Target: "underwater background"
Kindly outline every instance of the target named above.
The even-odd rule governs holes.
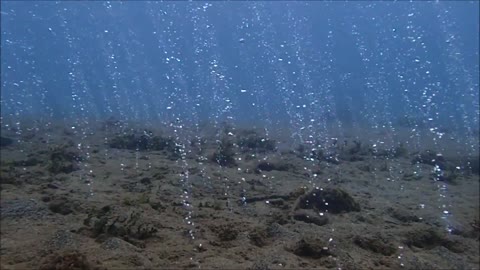
[[[479,269],[479,258],[479,1],[327,1],[210,1],[1,1],[1,175],[1,269],[170,269],[174,268],[269,269]]]

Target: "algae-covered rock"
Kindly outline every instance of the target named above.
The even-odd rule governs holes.
[[[477,156],[470,158],[467,161],[468,167],[470,168],[471,172],[476,174],[480,174],[480,160],[478,154]]]
[[[24,218],[37,220],[38,219],[43,219],[48,216],[48,212],[43,205],[33,200],[26,200],[16,199],[14,200],[10,200],[2,201],[2,204],[0,208],[0,215],[2,218],[2,220],[9,219],[20,219]]]
[[[237,143],[240,148],[245,152],[251,151],[262,152],[274,151],[276,148],[276,141],[265,137],[260,135],[254,130],[244,130],[240,131],[237,137]]]
[[[79,209],[78,205],[67,198],[63,197],[65,198],[59,198],[54,200],[49,203],[48,207],[50,211],[63,215],[67,215],[73,213],[78,207]]]
[[[267,228],[262,227],[258,226],[259,227],[256,227],[248,233],[248,237],[250,240],[250,242],[256,246],[261,247],[265,246],[270,243],[269,239],[271,236],[269,233]]]
[[[311,223],[320,226],[326,225],[328,222],[328,217],[325,215],[321,215],[312,210],[303,209],[301,210],[294,211],[293,218],[298,221],[302,221],[306,223]]]
[[[412,212],[405,209],[397,208],[388,208],[387,211],[388,214],[392,217],[400,221],[407,223],[414,222],[418,222],[422,220]]]
[[[139,211],[131,210],[126,211],[120,207],[110,206],[106,206],[97,211],[95,211],[89,215],[87,219],[84,220],[84,224],[90,229],[93,234],[93,238],[102,235],[123,237],[127,239],[132,238],[141,240],[146,239],[152,236],[157,232],[157,228],[147,220],[148,218]]]
[[[314,209],[319,211],[333,213],[333,214],[345,212],[356,211],[360,211],[360,205],[345,191],[341,189],[337,188],[327,188],[325,189],[314,189],[298,198],[294,208],[294,210],[301,209]]]
[[[445,233],[438,230],[432,227],[424,225],[414,228],[410,230],[405,234],[406,238],[405,242],[408,246],[420,248],[425,249],[432,249],[439,246],[443,246],[451,251],[456,253],[460,253],[464,251],[464,248],[461,242],[449,239]]]
[[[434,166],[438,166],[439,168],[443,170],[447,168],[447,164],[445,158],[441,154],[433,152],[432,150],[427,150],[417,154],[413,159],[411,164],[415,164],[420,163]]]
[[[358,246],[365,250],[369,250],[375,253],[379,253],[388,256],[393,255],[396,251],[396,247],[390,242],[388,238],[381,235],[358,235],[354,237],[354,243]]]
[[[394,148],[392,154],[394,158],[408,157],[408,150],[404,144],[402,143],[399,144],[399,145]]]
[[[39,266],[39,269],[44,270],[49,270],[53,269],[58,270],[65,270],[69,269],[74,270],[99,270],[106,269],[97,264],[98,262],[92,263],[86,256],[86,255],[77,251],[70,251],[68,252],[51,254],[42,260]]]
[[[265,161],[260,161],[256,166],[256,172],[269,171],[274,171],[272,170],[279,171],[296,171],[296,167],[293,165],[289,163],[279,160],[263,160]]]
[[[316,259],[323,257],[334,255],[327,242],[321,240],[321,239],[314,237],[304,237],[292,245],[286,247],[286,250],[289,251],[298,256]]]
[[[168,137],[155,136],[150,133],[144,132],[144,134],[127,134],[119,135],[115,137],[109,142],[109,146],[112,148],[133,150],[146,151],[160,151],[164,150],[171,151],[176,151],[176,145],[173,139]]]
[[[231,224],[222,224],[218,225],[213,225],[209,228],[213,231],[220,241],[230,241],[235,240],[238,236],[240,232],[240,231],[235,225]]]
[[[66,146],[60,146],[53,149],[50,154],[50,159],[48,167],[47,167],[50,172],[56,174],[60,173],[64,173],[68,174],[79,169],[77,162],[81,160],[80,156],[75,152],[71,150]]]
[[[17,161],[16,161],[12,164],[15,166],[23,166],[27,167],[31,166],[35,166],[42,163],[42,161],[34,157],[31,157],[25,160]]]
[[[212,161],[217,163],[222,166],[231,167],[236,166],[234,146],[233,142],[225,138],[223,138],[220,142],[218,146],[216,151],[213,154],[211,158]]]

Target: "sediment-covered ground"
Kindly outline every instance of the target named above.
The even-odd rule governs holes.
[[[334,139],[320,147],[283,141],[273,133],[267,137],[259,130],[224,127],[220,130],[174,133],[162,129],[126,128],[121,122],[111,119],[80,131],[62,124],[55,124],[25,127],[21,131],[10,128],[1,129],[1,269],[127,269],[196,268],[211,269],[478,269],[480,265],[479,248],[479,193],[478,152],[458,156],[458,151],[440,155],[436,148],[413,150],[402,144],[387,149],[374,147],[360,136]],[[185,134],[195,135],[186,139]]]

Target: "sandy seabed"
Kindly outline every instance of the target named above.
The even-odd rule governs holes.
[[[110,119],[88,128],[88,132],[74,131],[62,124],[51,124],[40,128],[2,129],[1,164],[1,238],[0,261],[1,269],[326,269],[479,269],[479,189],[478,152],[461,158],[456,151],[440,156],[434,148],[415,151],[401,145],[392,150],[372,149],[368,141],[349,136],[328,143],[328,148],[311,151],[311,146],[288,143],[272,134],[267,138],[259,130],[227,128],[198,132],[183,145],[174,139],[174,134],[164,130],[126,129],[121,122]]]

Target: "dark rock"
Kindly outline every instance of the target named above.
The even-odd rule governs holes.
[[[56,174],[59,173],[64,173],[68,174],[79,169],[78,165],[76,163],[81,160],[80,156],[76,153],[70,150],[68,150],[66,146],[61,146],[52,150],[50,157],[50,162],[48,166],[48,170],[52,173]]]
[[[285,201],[283,200],[288,200],[290,199],[290,195],[272,195],[268,196],[250,197],[238,201],[239,205],[241,205],[246,202],[247,203],[251,203],[260,201],[263,202],[267,202],[268,200],[268,203],[277,206],[281,206],[285,205]]]
[[[41,163],[40,160],[37,159],[33,157],[34,158],[29,158],[26,160],[16,161],[12,162],[12,165],[15,166],[22,166],[27,167],[32,166],[36,166],[36,165]]]
[[[167,137],[155,136],[149,132],[138,132],[138,133],[119,135],[115,137],[110,141],[109,145],[111,148],[124,149],[144,151],[161,151],[165,150],[172,153],[177,153],[179,149],[176,145],[174,139]]]
[[[351,144],[342,150],[350,155],[360,154],[362,151],[362,143],[359,141],[353,140],[353,144]]]
[[[336,165],[340,164],[340,162],[339,158],[335,155],[331,155],[329,156],[325,156],[325,159],[324,160],[328,163]],[[363,158],[358,159],[361,160],[363,160]],[[353,161],[355,161],[354,159]]]
[[[58,270],[65,270],[69,269],[76,270],[97,270],[106,269],[95,265],[90,262],[85,255],[76,251],[71,252],[61,253],[52,254],[43,259],[38,269],[45,270],[49,270],[53,269]]]
[[[480,161],[479,156],[474,157],[470,158],[467,161],[468,166],[472,172],[472,173],[479,174],[480,174]]]
[[[280,208],[289,207],[286,204],[284,199],[282,198],[275,198],[277,199],[273,199],[269,200],[269,204]]]
[[[326,160],[329,157],[325,155],[323,150],[321,149],[314,149],[311,151],[311,155],[310,157],[320,161]]]
[[[250,242],[256,246],[261,247],[266,246],[269,242],[269,236],[268,230],[262,227],[256,227],[248,233],[248,237],[250,240]]]
[[[160,211],[164,211],[167,207],[161,202],[157,200],[151,200],[150,199],[149,204],[152,208],[152,209]]]
[[[162,166],[158,166],[153,169],[152,176],[154,179],[159,180],[163,179],[170,173],[175,173],[175,170],[171,170],[173,169],[168,167]]]
[[[411,222],[419,222],[420,220],[420,218],[412,213],[406,210],[397,208],[388,208],[387,211],[390,216],[398,220],[406,223]]]
[[[151,185],[146,185],[142,183],[141,182],[129,182],[120,184],[120,186],[124,189],[129,192],[139,193],[143,193],[148,192],[152,189]]]
[[[303,144],[299,144],[295,149],[295,151],[298,157],[303,158],[307,153],[307,149],[308,149],[307,145]]]
[[[70,129],[64,128],[63,131],[63,135],[67,136],[71,136],[75,135],[75,132],[74,131]]]
[[[444,170],[446,171],[442,171],[439,173],[432,173],[432,175],[431,176],[439,181],[445,182],[452,185],[457,185],[458,183],[458,178],[459,174],[453,170],[452,171],[448,170]]]
[[[302,221],[306,223],[312,223],[316,225],[321,226],[326,225],[328,222],[328,217],[325,215],[322,216],[312,210],[298,210],[294,212],[293,217],[295,220]]]
[[[470,232],[466,234],[468,236],[480,240],[480,220],[478,219],[474,219],[470,224],[471,228]]]
[[[427,150],[423,152],[418,154],[413,158],[412,163],[413,164],[415,164],[420,163],[434,166],[438,165],[440,169],[444,170],[447,169],[447,164],[445,159],[441,154],[437,154],[430,150]]]
[[[296,199],[301,196],[307,193],[307,189],[303,187],[299,187],[301,188],[298,188],[289,193],[290,200],[291,199]]]
[[[115,116],[110,116],[109,118],[105,120],[100,129],[104,131],[109,130],[119,130],[123,125],[123,123],[119,120],[114,117]]]
[[[364,157],[357,155],[350,155],[342,154],[340,155],[339,156],[339,157],[341,160],[353,162],[362,161],[366,160],[365,159]]]
[[[301,257],[305,257],[317,259],[324,257],[334,255],[330,249],[327,244],[326,244],[321,240],[317,238],[313,237],[305,237],[300,240],[290,247],[287,247],[286,249],[296,255]]]
[[[74,205],[69,201],[65,198],[60,198],[62,199],[57,199],[53,201],[49,204],[49,208],[52,212],[64,215],[67,215],[74,212],[73,211]]]
[[[407,157],[408,155],[408,151],[404,144],[402,143],[401,143],[396,147],[395,147],[393,151],[391,156],[393,156],[395,158]]]
[[[234,146],[232,142],[226,139],[222,139],[218,146],[217,150],[214,153],[211,158],[211,161],[215,162],[222,166],[231,167],[232,167],[236,166]]]
[[[181,201],[172,201],[171,204],[173,206],[179,207],[184,206],[184,203]]]
[[[257,179],[247,179],[249,180],[244,181],[248,184],[252,186],[255,186],[266,187],[266,184],[261,181]],[[267,196],[262,196],[262,198],[264,198]]]
[[[371,148],[370,151],[372,155],[373,156],[383,158],[389,157],[393,158],[394,156],[394,150],[390,149],[389,149]]]
[[[480,240],[480,226],[478,225],[478,221],[470,222],[470,226],[466,227],[467,226],[463,226],[459,223],[452,225],[448,226],[449,231],[451,235],[458,235],[467,238],[471,238]]]
[[[47,187],[53,189],[58,189],[60,186],[58,184],[54,183],[49,183],[48,182]]]
[[[373,170],[373,168],[368,164],[360,164],[358,167],[359,170],[366,172],[372,172]]]
[[[389,240],[381,235],[370,236],[362,235],[358,235],[354,237],[354,243],[363,249],[372,251],[373,252],[382,254],[386,256],[388,256],[392,255],[396,252],[396,248],[393,244],[389,242]]]
[[[0,147],[4,147],[12,145],[14,141],[12,139],[5,137],[1,136],[3,137],[0,137]]]
[[[262,161],[257,164],[256,168],[256,172],[266,171],[270,171],[274,170],[279,171],[295,171],[295,167],[291,164],[281,161]]]
[[[245,152],[251,151],[253,150],[257,152],[263,152],[274,151],[276,148],[276,144],[275,140],[272,140],[261,136],[251,129],[250,131],[244,131],[239,133],[237,143],[240,148]]]
[[[405,181],[417,181],[422,179],[422,176],[418,174],[408,173],[404,173],[403,178],[401,178]]]
[[[147,177],[145,177],[141,179],[140,182],[141,183],[145,185],[150,185],[151,183],[151,179]]]
[[[272,212],[267,221],[267,224],[277,224],[284,225],[288,223],[289,222],[289,218],[287,213],[284,212],[286,211],[274,211],[276,212]]]
[[[337,188],[328,188],[324,189],[314,189],[306,194],[299,197],[295,205],[294,210],[301,209],[314,209],[323,212],[329,212],[334,214],[344,212],[356,211],[360,211],[360,205],[345,191],[341,189]]]
[[[259,171],[271,171],[275,169],[275,165],[271,163],[266,161],[263,161],[259,163],[256,168]]]
[[[374,152],[372,148],[368,148],[370,147],[364,145],[359,141],[353,140],[353,143],[348,143],[347,140],[343,146],[341,146],[340,151],[338,157],[341,161],[342,160],[353,162],[358,161],[362,161],[365,159],[364,156],[379,154]]]
[[[306,159],[314,159],[320,161],[325,161],[325,162],[337,165],[341,163],[337,156],[336,153],[331,153],[327,154],[321,149],[313,149],[312,150],[310,146],[304,144],[300,144],[296,149],[297,155],[299,158]]]
[[[102,242],[101,247],[106,250],[110,250],[129,251],[135,251],[139,252],[140,250],[138,247],[130,243],[119,238],[113,237],[108,237]]]
[[[232,224],[222,224],[220,225],[216,225],[210,226],[210,229],[216,234],[220,241],[231,241],[236,239],[239,234],[239,230]]]
[[[434,248],[438,246],[443,246],[451,251],[456,253],[460,253],[464,251],[464,248],[459,241],[455,241],[448,239],[445,233],[443,233],[432,227],[422,226],[411,230],[406,233],[406,238],[405,242],[408,246],[413,247],[411,246],[426,249],[430,249]]]
[[[19,180],[18,173],[14,166],[3,167],[3,165],[0,172],[0,183],[3,184],[21,185],[23,182]]]
[[[433,228],[423,228],[419,229],[411,230],[407,233],[407,238],[406,243],[408,246],[412,246],[422,248],[429,249],[433,248],[437,246],[441,246],[445,239],[443,235],[438,231]]]

